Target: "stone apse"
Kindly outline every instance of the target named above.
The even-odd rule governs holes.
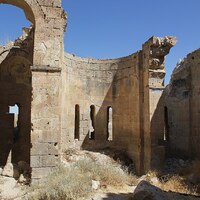
[[[141,174],[146,172],[158,161],[163,158],[165,149],[162,141],[164,133],[163,123],[164,110],[161,97],[164,87],[163,80],[165,75],[164,60],[170,49],[176,42],[175,37],[166,37],[162,38],[152,37],[142,45],[142,49],[131,55],[123,58],[98,60],[89,58],[81,58],[64,52],[64,34],[66,26],[66,15],[61,6],[61,0],[0,0],[0,4],[4,3],[14,5],[24,10],[26,17],[32,24],[30,28],[25,28],[22,36],[12,43],[5,46],[0,46],[0,166],[4,167],[9,162],[16,164],[20,161],[24,161],[32,167],[32,179],[39,179],[46,175],[59,163],[62,154],[66,149],[73,148],[96,151],[104,149],[117,150],[122,152],[129,156],[135,164],[137,173]],[[9,112],[9,107],[18,105],[19,111],[18,115]]]

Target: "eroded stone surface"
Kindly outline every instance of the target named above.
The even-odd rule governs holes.
[[[199,144],[200,140],[199,133],[200,127],[199,120],[199,116],[200,98],[199,96],[200,92],[199,83],[200,65],[199,67],[200,59],[200,49],[197,50],[189,54],[182,60],[178,63],[172,74],[169,86],[166,88],[165,103],[168,115],[168,120],[167,127],[168,125],[169,144],[169,148],[170,154],[175,155],[179,157],[186,158],[200,158],[200,151]]]

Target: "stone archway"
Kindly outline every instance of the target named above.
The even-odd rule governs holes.
[[[61,0],[50,0],[46,1],[40,0],[0,0],[0,4],[10,4],[18,7],[22,9],[25,14],[27,19],[32,22],[35,27],[34,42],[34,46],[33,65],[38,66],[48,66],[56,68],[60,68],[61,63],[61,59],[63,55],[64,47],[63,41],[66,24],[66,15],[64,11],[61,6]]]
[[[32,90],[32,82],[31,67],[33,64],[33,50],[34,32],[34,28],[24,28],[24,35],[13,42],[9,44],[5,47],[0,47],[0,113],[0,167],[5,167],[9,163],[16,165],[22,161],[30,165],[31,139],[31,112]],[[19,110],[19,115],[16,122],[15,119],[15,114],[9,112],[9,107],[13,106],[18,104]]]
[[[29,1],[25,0],[0,0],[0,5],[1,3],[6,4],[8,4],[16,6],[22,9],[24,12],[27,19],[28,20],[34,24],[35,24],[35,16],[31,7],[29,6],[31,5]]]
[[[31,80],[31,73],[30,68],[31,64],[30,61],[18,55],[16,56],[11,53],[0,65],[0,96],[2,97],[0,100],[0,150],[0,157],[2,158],[0,161],[0,166],[5,166],[9,162],[16,164],[20,161],[24,161],[30,164],[30,152],[31,144],[30,140],[31,126],[31,93],[32,89]],[[15,105],[15,104],[19,106],[19,114],[18,119],[19,120],[15,121],[15,114],[9,112],[9,107]],[[11,158],[8,157],[10,153]],[[19,52],[14,52],[17,54]]]
[[[0,4],[2,3],[11,4],[23,9],[26,16],[34,25],[34,34],[32,44],[32,53],[25,48],[30,44],[30,41],[23,46],[19,46],[19,54],[14,55],[20,57],[21,62],[16,64],[14,68],[11,67],[11,73],[7,73],[12,77],[13,71],[16,77],[13,79],[16,81],[22,78],[25,83],[18,83],[27,86],[26,82],[28,79],[26,75],[30,72],[32,81],[29,92],[29,97],[23,99],[29,99],[30,111],[31,109],[30,122],[31,126],[29,126],[30,132],[29,137],[24,140],[24,144],[29,144],[29,154],[30,164],[32,168],[32,177],[36,179],[43,177],[55,166],[59,158],[60,139],[61,129],[61,83],[62,85],[61,70],[63,61],[64,49],[64,45],[63,41],[66,22],[66,16],[61,6],[61,0],[50,0],[46,1],[42,0],[0,0]],[[29,67],[30,71],[21,76],[26,62],[23,58],[27,59],[29,62]],[[12,57],[6,57],[13,51],[8,48],[7,53],[4,52],[4,59],[12,59]],[[16,103],[20,105],[19,101],[11,101],[12,105]],[[4,85],[0,83],[0,88]],[[22,106],[21,109],[27,106]]]

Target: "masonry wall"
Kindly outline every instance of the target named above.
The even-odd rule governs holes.
[[[146,55],[146,61],[149,66],[149,75],[148,79],[149,87],[149,110],[150,114],[149,118],[150,122],[150,128],[149,126],[150,133],[149,137],[145,140],[151,140],[151,169],[157,169],[161,167],[164,163],[166,153],[166,149],[167,143],[165,135],[165,119],[164,96],[164,87],[165,67],[164,63],[165,57],[169,52],[171,48],[176,44],[176,37],[167,36],[163,38],[152,37],[152,40],[149,40],[149,42],[144,44],[143,49]],[[145,151],[149,151],[148,149]]]
[[[73,148],[78,148],[90,150],[95,150],[112,149],[127,153],[132,157],[139,159],[139,153],[140,151],[137,144],[140,143],[140,132],[139,99],[139,84],[140,80],[139,69],[139,52],[130,56],[124,58],[109,60],[83,59],[69,54],[65,54],[65,75],[67,81],[65,87],[65,101],[64,110],[65,108],[63,119],[65,119],[65,125],[63,121],[62,138],[62,149]],[[80,111],[79,138],[75,138],[75,106],[79,105]],[[112,126],[109,139],[108,135],[108,107],[112,108]],[[94,118],[94,123],[92,127],[90,109],[93,105],[95,109]],[[90,132],[94,132],[94,137],[90,139]]]
[[[199,78],[199,62],[200,50],[198,49],[190,54],[179,63],[176,67],[172,75],[169,86],[167,87],[166,92],[167,95],[165,101],[166,105],[168,109],[169,133],[170,154],[181,157],[187,157],[191,158],[195,157],[199,157],[199,141],[200,143],[199,130],[200,129],[199,122],[200,119],[199,114]]]
[[[23,10],[28,20],[32,23],[34,28],[33,39],[33,46],[31,51],[25,43],[22,49],[33,53],[25,56],[25,59],[30,56],[31,60],[27,68],[29,68],[31,74],[30,79],[31,79],[30,102],[30,108],[27,114],[31,125],[26,135],[29,139],[28,143],[29,147],[28,155],[30,164],[32,168],[32,179],[38,179],[47,175],[56,164],[59,159],[59,153],[61,125],[61,95],[60,91],[62,82],[61,81],[61,63],[63,62],[64,48],[63,38],[66,25],[66,15],[61,6],[61,0],[50,0],[46,1],[42,0],[0,0],[0,3],[5,3],[15,5]],[[26,144],[26,140],[24,140],[24,145]]]
[[[191,67],[191,83],[190,87],[192,88],[192,91],[190,103],[190,112],[191,126],[190,124],[191,130],[191,135],[192,133],[191,139],[191,143],[192,155],[198,158],[200,158],[200,148],[199,150],[200,136],[199,134],[200,130],[200,88],[199,84],[200,80],[199,81],[200,67],[200,49],[199,49],[194,52],[188,55],[188,59],[190,63]]]
[[[159,116],[163,114],[163,102],[161,98],[164,86],[163,81],[165,73],[163,64],[164,60],[164,56],[168,54],[170,49],[175,43],[175,38],[171,37],[161,38],[151,37],[143,46],[141,51],[124,58],[101,60],[80,58],[74,55],[65,54],[65,66],[62,73],[63,83],[63,96],[62,103],[63,107],[62,118],[62,134],[61,138],[62,144],[62,150],[70,148],[75,148],[91,150],[117,150],[126,154],[133,160],[136,165],[137,172],[140,173],[148,170],[153,162],[152,158],[160,159],[164,159],[165,148],[163,144],[159,144],[159,139],[163,137],[163,127],[163,117]],[[112,108],[112,124],[109,123],[108,114],[107,112],[108,108]],[[95,108],[94,116],[92,122],[90,108],[91,106]],[[112,129],[112,140],[108,136],[108,129]],[[154,147],[152,152],[152,143]],[[77,134],[77,126],[78,128],[78,137]],[[155,156],[154,152],[158,153]]]
[[[52,1],[34,0],[0,0],[0,3],[8,3],[23,9],[27,18],[33,25],[32,40],[25,42],[27,38],[21,38],[22,45],[18,45],[19,54],[12,54],[16,45],[11,45],[7,50],[0,53],[1,59],[1,80],[7,83],[1,84],[0,93],[5,96],[6,105],[0,107],[4,113],[9,103],[20,103],[23,114],[20,115],[25,123],[27,118],[28,129],[23,131],[22,140],[18,148],[19,152],[26,146],[27,154],[22,158],[32,166],[32,179],[39,179],[47,175],[58,162],[63,151],[70,148],[93,150],[116,150],[129,156],[135,162],[137,174],[142,174],[150,169],[153,155],[152,146],[159,147],[158,139],[162,137],[163,132],[157,130],[163,123],[158,119],[161,112],[160,101],[162,94],[163,64],[165,55],[169,53],[170,48],[175,44],[175,38],[171,37],[158,38],[153,36],[143,45],[141,50],[127,57],[116,59],[98,60],[88,58],[84,59],[68,54],[64,54],[63,38],[66,24],[66,15],[61,6],[61,0]],[[17,93],[11,97],[12,89],[4,95],[3,90],[4,84],[9,88],[10,79],[16,88]],[[7,129],[9,133],[12,128],[13,115],[9,115]],[[7,68],[10,64],[15,70],[14,76]],[[28,103],[21,103],[27,99]],[[25,95],[19,91],[25,91]]]

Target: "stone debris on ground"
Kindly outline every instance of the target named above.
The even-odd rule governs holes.
[[[8,163],[3,169],[2,171],[2,175],[5,176],[9,177],[13,177],[14,171],[14,167],[12,163]]]
[[[137,178],[137,182],[133,185],[118,189],[107,186],[103,188],[103,183],[100,181],[95,179],[91,181],[91,186],[94,192],[92,196],[88,200],[141,200],[145,199],[152,200],[200,200],[200,197],[193,196],[180,194],[173,192],[167,192],[160,189],[155,186],[159,186],[160,182],[159,178],[155,175],[151,175],[147,174]],[[18,200],[28,200],[29,194],[26,194],[25,186],[22,186],[27,180],[25,176],[30,170],[26,163],[20,162],[17,166],[11,165],[13,164],[8,164],[5,168],[1,170],[0,183],[0,199],[3,200],[13,199]],[[75,163],[80,160],[87,159],[91,159],[98,162],[105,163],[111,165],[115,168],[115,167],[119,168],[120,164],[108,156],[104,154],[85,151],[72,150],[64,153],[62,157],[62,162],[66,167]],[[192,162],[188,160],[185,160],[172,158],[166,160],[165,171],[167,173],[177,173],[180,169],[184,169],[190,166]],[[17,180],[11,178],[14,169],[19,171],[20,174]],[[191,182],[196,183],[196,176],[193,174],[191,174]]]
[[[18,183],[15,179],[10,177],[0,176],[0,199],[2,200],[6,200],[15,199],[15,198],[23,196],[25,193],[25,186],[23,187],[19,184]]]
[[[145,181],[141,181],[136,188],[133,194],[133,196],[132,200],[200,200],[200,196],[195,196],[183,194],[173,192],[167,191],[169,192],[164,191],[159,188],[152,185],[149,182]]]
[[[99,189],[100,185],[100,182],[98,181],[92,180],[92,189],[96,190]]]

